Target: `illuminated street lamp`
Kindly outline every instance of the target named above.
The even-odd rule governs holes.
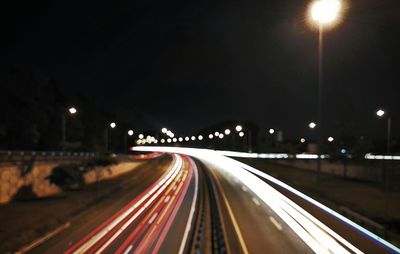
[[[203,140],[203,136],[201,135],[199,135],[198,138],[198,140],[201,140],[199,141]]]
[[[213,139],[213,134],[209,134],[208,138],[209,136],[209,139]]]
[[[243,129],[241,125],[237,125],[235,128],[235,129],[237,132],[241,132],[242,130]]]
[[[334,141],[334,138],[330,136],[330,138],[329,136],[327,140],[329,141],[327,142],[331,142],[330,143]]]
[[[66,140],[66,113],[64,112],[62,112],[61,118],[62,116],[61,123],[61,144],[62,150],[65,150]],[[68,110],[67,110],[70,115],[73,115],[77,113],[77,109],[74,107],[69,107]]]
[[[185,141],[189,141],[190,139],[187,135],[185,138]]]
[[[232,132],[228,129],[225,129],[224,133],[226,134],[224,135],[228,135]]]
[[[220,133],[217,131],[213,134],[216,136],[219,136]]]
[[[323,40],[324,28],[335,24],[339,17],[342,9],[342,4],[341,0],[315,0],[310,6],[310,16],[311,20],[318,28],[318,104],[317,102],[318,110],[318,119],[317,119],[319,126],[317,133],[318,140],[317,145],[317,153],[318,157],[317,162],[317,181],[319,181],[321,169],[321,160],[322,132],[323,125],[322,122],[322,98],[323,76]],[[310,128],[314,128],[310,126]]]
[[[391,119],[390,115],[386,113],[383,109],[379,109],[376,111],[376,115],[380,118],[383,118],[386,114],[387,116],[387,154],[390,154],[391,150]]]
[[[244,136],[244,132],[239,132],[239,136],[242,137]]]
[[[108,153],[109,149],[109,128],[106,128],[105,133],[106,150]],[[111,122],[109,125],[110,128],[113,129],[116,127],[116,123],[115,122]]]
[[[269,132],[271,135],[275,133],[275,130],[271,128],[270,130],[269,128]]]
[[[139,139],[143,139],[144,137],[144,135],[142,134],[140,134],[138,135]]]
[[[124,149],[128,149],[127,140],[128,136],[132,136],[134,134],[133,130],[128,130],[127,135],[124,135]]]
[[[110,125],[110,126],[113,130],[116,126],[116,123],[115,122],[111,122]]]
[[[193,135],[191,138],[192,141],[195,141],[196,139],[195,135],[194,137]]]
[[[167,133],[168,129],[167,131],[167,128],[163,128],[161,129],[162,133],[165,133],[163,134]]]
[[[313,129],[317,126],[315,122],[310,122],[308,126],[309,126],[309,128]]]
[[[224,137],[224,134],[220,133],[218,137],[221,139],[225,138]]]
[[[180,141],[178,142],[180,142],[184,141],[183,140],[182,136],[181,138],[180,136],[178,140]]]
[[[306,141],[306,139],[305,138],[301,138],[300,141],[301,143],[305,143]]]

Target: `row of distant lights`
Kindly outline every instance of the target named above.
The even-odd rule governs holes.
[[[309,126],[309,128],[313,129],[317,127],[317,124],[314,122],[310,122],[308,126]],[[332,142],[334,141],[334,138],[331,136],[330,135],[327,139],[327,141],[331,143]],[[306,141],[306,139],[305,138],[301,138],[300,141],[301,143],[305,143]]]

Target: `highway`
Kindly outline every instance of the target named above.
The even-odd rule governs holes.
[[[398,253],[399,249],[365,230],[361,229],[320,205],[311,201],[282,183],[262,174],[247,166],[209,150],[160,147],[135,147],[139,151],[167,152],[170,160],[151,174],[143,174],[133,180],[132,192],[114,202],[109,209],[99,210],[97,215],[73,222],[71,228],[36,249],[33,253],[214,253]]]

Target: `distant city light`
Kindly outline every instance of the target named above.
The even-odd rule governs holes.
[[[177,138],[173,138],[173,140],[172,138],[173,142],[177,142]]]
[[[228,129],[225,129],[224,133],[226,134],[224,135],[228,135],[232,132]]]
[[[70,114],[74,114],[78,112],[77,111],[75,107],[70,107],[68,110]]]
[[[133,130],[128,130],[128,135],[131,136],[134,134]]]
[[[183,140],[182,136],[181,138],[180,136],[178,140],[180,141],[178,142],[180,142],[184,141]]]
[[[220,133],[218,131],[214,133],[215,136],[219,136]]]
[[[115,122],[111,122],[113,123],[110,123],[110,126],[111,128],[115,128],[116,127],[116,123]]]
[[[140,134],[138,135],[139,139],[143,139],[144,137],[144,135],[142,134]]]
[[[220,133],[218,137],[221,139],[224,137],[224,134],[221,133],[221,135]]]
[[[167,131],[167,128],[163,128],[161,129],[162,133],[165,133],[163,134],[167,133],[168,129]]]
[[[237,125],[235,128],[237,132],[241,132],[243,128],[242,127],[241,125]]]
[[[196,138],[197,137],[193,136],[191,138],[192,141],[196,140]]]
[[[316,123],[312,122],[310,124],[309,122],[309,126],[312,130],[313,129],[316,127]]]
[[[385,111],[381,109],[380,109],[376,112],[377,116],[382,117],[385,113]]]
[[[271,128],[270,130],[269,128],[269,133],[272,134],[274,134],[275,130]]]
[[[330,136],[329,138],[328,136],[328,142],[333,142],[334,140],[334,138]]]
[[[305,143],[306,141],[306,139],[305,138],[301,138],[300,141],[301,143]]]
[[[209,136],[209,139],[213,139],[213,134],[209,134],[208,138]]]
[[[161,143],[165,143],[165,139],[161,139]]]
[[[203,140],[203,136],[201,135],[199,135],[198,138],[198,140]]]
[[[239,132],[239,136],[242,137],[244,136],[244,133],[243,132]]]
[[[171,138],[168,138],[167,141],[167,143],[171,143],[172,139],[171,141]]]
[[[189,137],[185,137],[185,141],[189,141],[190,138]]]

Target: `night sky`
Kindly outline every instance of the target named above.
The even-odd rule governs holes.
[[[167,126],[178,133],[189,134],[209,125],[226,120],[252,120],[263,129],[273,127],[282,129],[285,137],[297,138],[309,132],[307,125],[310,120],[316,120],[317,90],[317,32],[307,23],[306,12],[309,1],[300,0],[208,1],[67,1],[34,1],[18,2],[1,8],[1,31],[2,35],[1,65],[13,64],[29,66],[36,71],[55,78],[71,89],[75,89],[93,98],[100,104],[131,122],[135,122],[137,115],[141,115],[155,126]],[[323,109],[327,132],[334,134],[338,125],[356,123],[367,136],[383,138],[385,134],[385,124],[374,116],[375,109],[380,106],[390,111],[393,119],[393,136],[400,137],[400,0],[349,0],[341,21],[336,27],[325,34],[325,47]]]

